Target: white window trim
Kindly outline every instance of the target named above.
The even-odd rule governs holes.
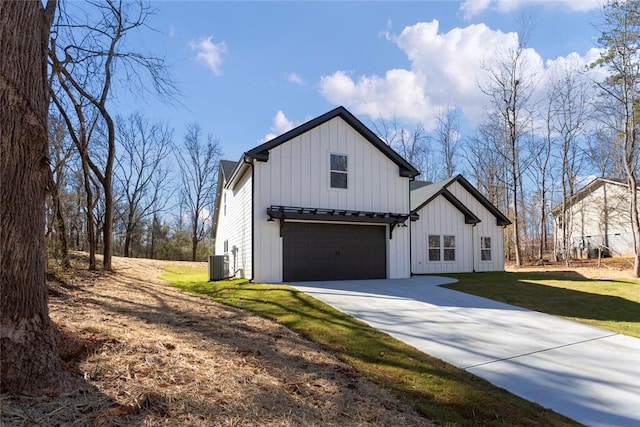
[[[335,191],[344,191],[349,190],[350,181],[349,176],[350,175],[349,168],[349,156],[345,153],[329,152],[328,159],[328,168],[329,172],[328,177],[328,185],[330,190]],[[344,156],[347,160],[347,172],[343,171],[333,170],[331,167],[331,155]],[[331,184],[331,176],[332,172],[345,174],[347,178],[347,184],[346,188],[334,187]]]
[[[480,239],[480,262],[486,262],[484,263],[492,262],[493,260],[493,244],[492,240],[493,240],[492,236],[481,236]],[[483,245],[483,239],[486,239],[484,238],[488,238],[491,243],[489,248],[484,248]],[[490,257],[488,260],[483,259],[482,256],[483,251],[489,251]]]
[[[427,245],[426,259],[427,263],[449,263],[449,264],[457,262],[457,258],[458,254],[457,249],[457,241],[458,239],[456,234],[449,233],[447,234],[441,234],[427,233]],[[429,241],[429,236],[437,236],[440,238],[439,242],[440,246],[438,247],[440,259],[438,260],[430,260],[430,250],[437,248],[431,247]],[[444,238],[450,236],[454,238],[454,248],[445,248],[444,243]],[[445,249],[453,249],[454,253],[454,260],[445,260]]]

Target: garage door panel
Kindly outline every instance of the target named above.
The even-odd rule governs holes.
[[[386,234],[384,226],[334,224],[300,223],[286,222],[283,228],[283,280],[288,281],[386,278]]]

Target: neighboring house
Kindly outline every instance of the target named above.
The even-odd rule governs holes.
[[[565,202],[567,214],[565,219],[563,214],[563,203],[551,210],[555,220],[556,246],[561,253],[564,249],[563,236],[567,236],[568,245],[567,249],[572,257],[597,256],[598,247],[602,249],[604,254],[618,255],[634,253],[634,241],[629,209],[630,205],[630,197],[627,184],[617,181],[601,178],[597,178],[578,191]]]
[[[231,274],[261,282],[380,278],[405,278],[410,276],[410,228],[407,223],[410,216],[409,183],[419,172],[343,107],[339,107],[244,153],[239,162],[221,161],[214,216],[215,253],[228,255]]]
[[[488,271],[504,270],[503,228],[512,223],[461,175],[435,183],[412,182],[411,199],[411,256],[412,274]]]

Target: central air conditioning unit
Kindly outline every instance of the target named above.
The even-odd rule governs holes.
[[[209,281],[216,281],[225,280],[229,276],[228,272],[229,268],[229,259],[227,255],[210,255],[208,261]]]

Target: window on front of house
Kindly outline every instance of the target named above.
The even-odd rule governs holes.
[[[347,156],[339,154],[330,154],[330,188],[348,189],[348,169]]]
[[[481,237],[481,260],[484,261],[491,261],[492,256],[491,255],[491,238],[489,237]]]
[[[429,261],[440,261],[440,252],[441,248],[440,241],[440,235],[428,235],[428,246],[429,244],[428,253],[428,257]]]
[[[455,236],[451,235],[428,235],[428,261],[455,261]]]
[[[449,235],[450,236],[445,235],[443,238],[444,247],[443,248],[443,261],[455,261],[455,236]]]

